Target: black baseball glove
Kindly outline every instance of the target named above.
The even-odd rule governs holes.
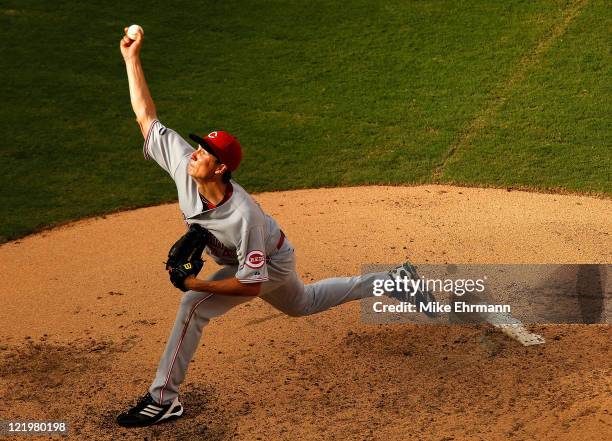
[[[192,224],[187,232],[178,240],[171,247],[168,254],[168,259],[166,263],[166,269],[169,273],[171,283],[184,292],[188,290],[184,286],[185,279],[191,275],[196,276],[202,270],[204,263],[201,256],[204,249],[207,243],[209,232],[204,228],[198,224]]]

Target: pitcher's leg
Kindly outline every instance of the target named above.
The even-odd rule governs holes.
[[[419,281],[419,276],[414,265],[406,262],[388,272],[377,272],[354,277],[335,278],[327,279],[309,285],[305,285],[304,289],[306,294],[312,297],[312,302],[307,314],[314,314],[349,301],[370,297],[374,295],[374,281],[402,280],[406,282],[410,280]],[[406,288],[401,285],[388,291],[383,291],[383,294],[394,299],[411,303],[417,305],[425,305],[436,301],[432,292],[418,285]],[[437,314],[431,310],[425,311],[419,306],[420,310],[430,318],[434,318]],[[382,287],[378,285],[378,290]]]
[[[151,396],[159,403],[164,404],[172,401],[178,394],[178,389],[184,378],[189,364],[198,346],[204,328],[212,318],[220,316],[239,304],[252,300],[252,297],[212,295],[204,292],[188,291],[183,295],[171,334],[159,363],[155,379],[149,389]],[[234,274],[236,270],[231,267],[226,267],[215,274],[211,279],[217,279],[230,277],[226,274]]]
[[[376,273],[371,273],[358,276],[332,278],[326,279],[310,284],[304,286],[305,293],[310,299],[310,305],[305,315],[315,314],[344,303],[373,296],[375,280],[386,280],[389,275],[385,272],[380,272]]]
[[[310,297],[305,294],[304,285],[295,271],[292,271],[283,283],[271,284],[273,283],[263,283],[260,295],[261,299],[272,305],[276,309],[290,316],[300,316],[305,315],[304,311],[308,309],[311,303]]]
[[[262,293],[261,297],[277,309],[292,316],[303,316],[318,313],[346,302],[373,296],[374,286],[374,280],[384,280],[388,279],[388,273],[380,272],[351,277],[330,278],[319,281],[312,284],[304,285],[295,272],[284,285],[269,292]]]

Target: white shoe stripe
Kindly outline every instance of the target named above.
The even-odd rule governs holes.
[[[158,412],[162,410],[162,408],[149,404],[146,408],[146,410],[152,410],[156,412]]]
[[[140,414],[142,414],[146,416],[153,417],[157,415],[157,412],[149,411],[145,409],[140,411]]]

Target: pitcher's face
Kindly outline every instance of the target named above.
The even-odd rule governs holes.
[[[224,166],[219,162],[217,158],[210,153],[199,146],[197,150],[192,153],[188,166],[188,173],[192,178],[199,179],[209,179],[213,178],[218,170]]]

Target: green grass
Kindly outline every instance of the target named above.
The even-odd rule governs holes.
[[[363,184],[451,182],[611,193],[610,175],[610,15],[603,1],[590,2],[538,62],[528,68],[524,79],[507,90],[507,100],[467,145],[460,147],[436,175],[445,155],[514,73],[518,65],[560,21],[570,1],[384,1],[323,1],[127,2],[115,5],[105,2],[36,2],[20,0],[0,2],[2,87],[1,128],[4,134],[0,152],[1,207],[0,242],[19,237],[43,226],[85,216],[176,199],[173,183],[154,163],[142,161],[142,141],[131,110],[125,73],[118,46],[123,27],[135,21],[145,28],[146,39],[141,57],[161,121],[185,135],[192,131],[204,133],[215,128],[230,130],[241,139],[246,157],[235,178],[252,191]]]
[[[612,152],[611,126],[612,108],[610,50],[612,22],[608,4],[604,2],[593,2],[573,21],[567,33],[552,46],[540,64],[529,70],[525,80],[512,89],[508,100],[488,126],[479,132],[468,148],[458,151],[444,169],[443,181],[474,184],[488,184],[496,186],[511,184],[534,188],[561,188],[587,192],[612,193]]]

